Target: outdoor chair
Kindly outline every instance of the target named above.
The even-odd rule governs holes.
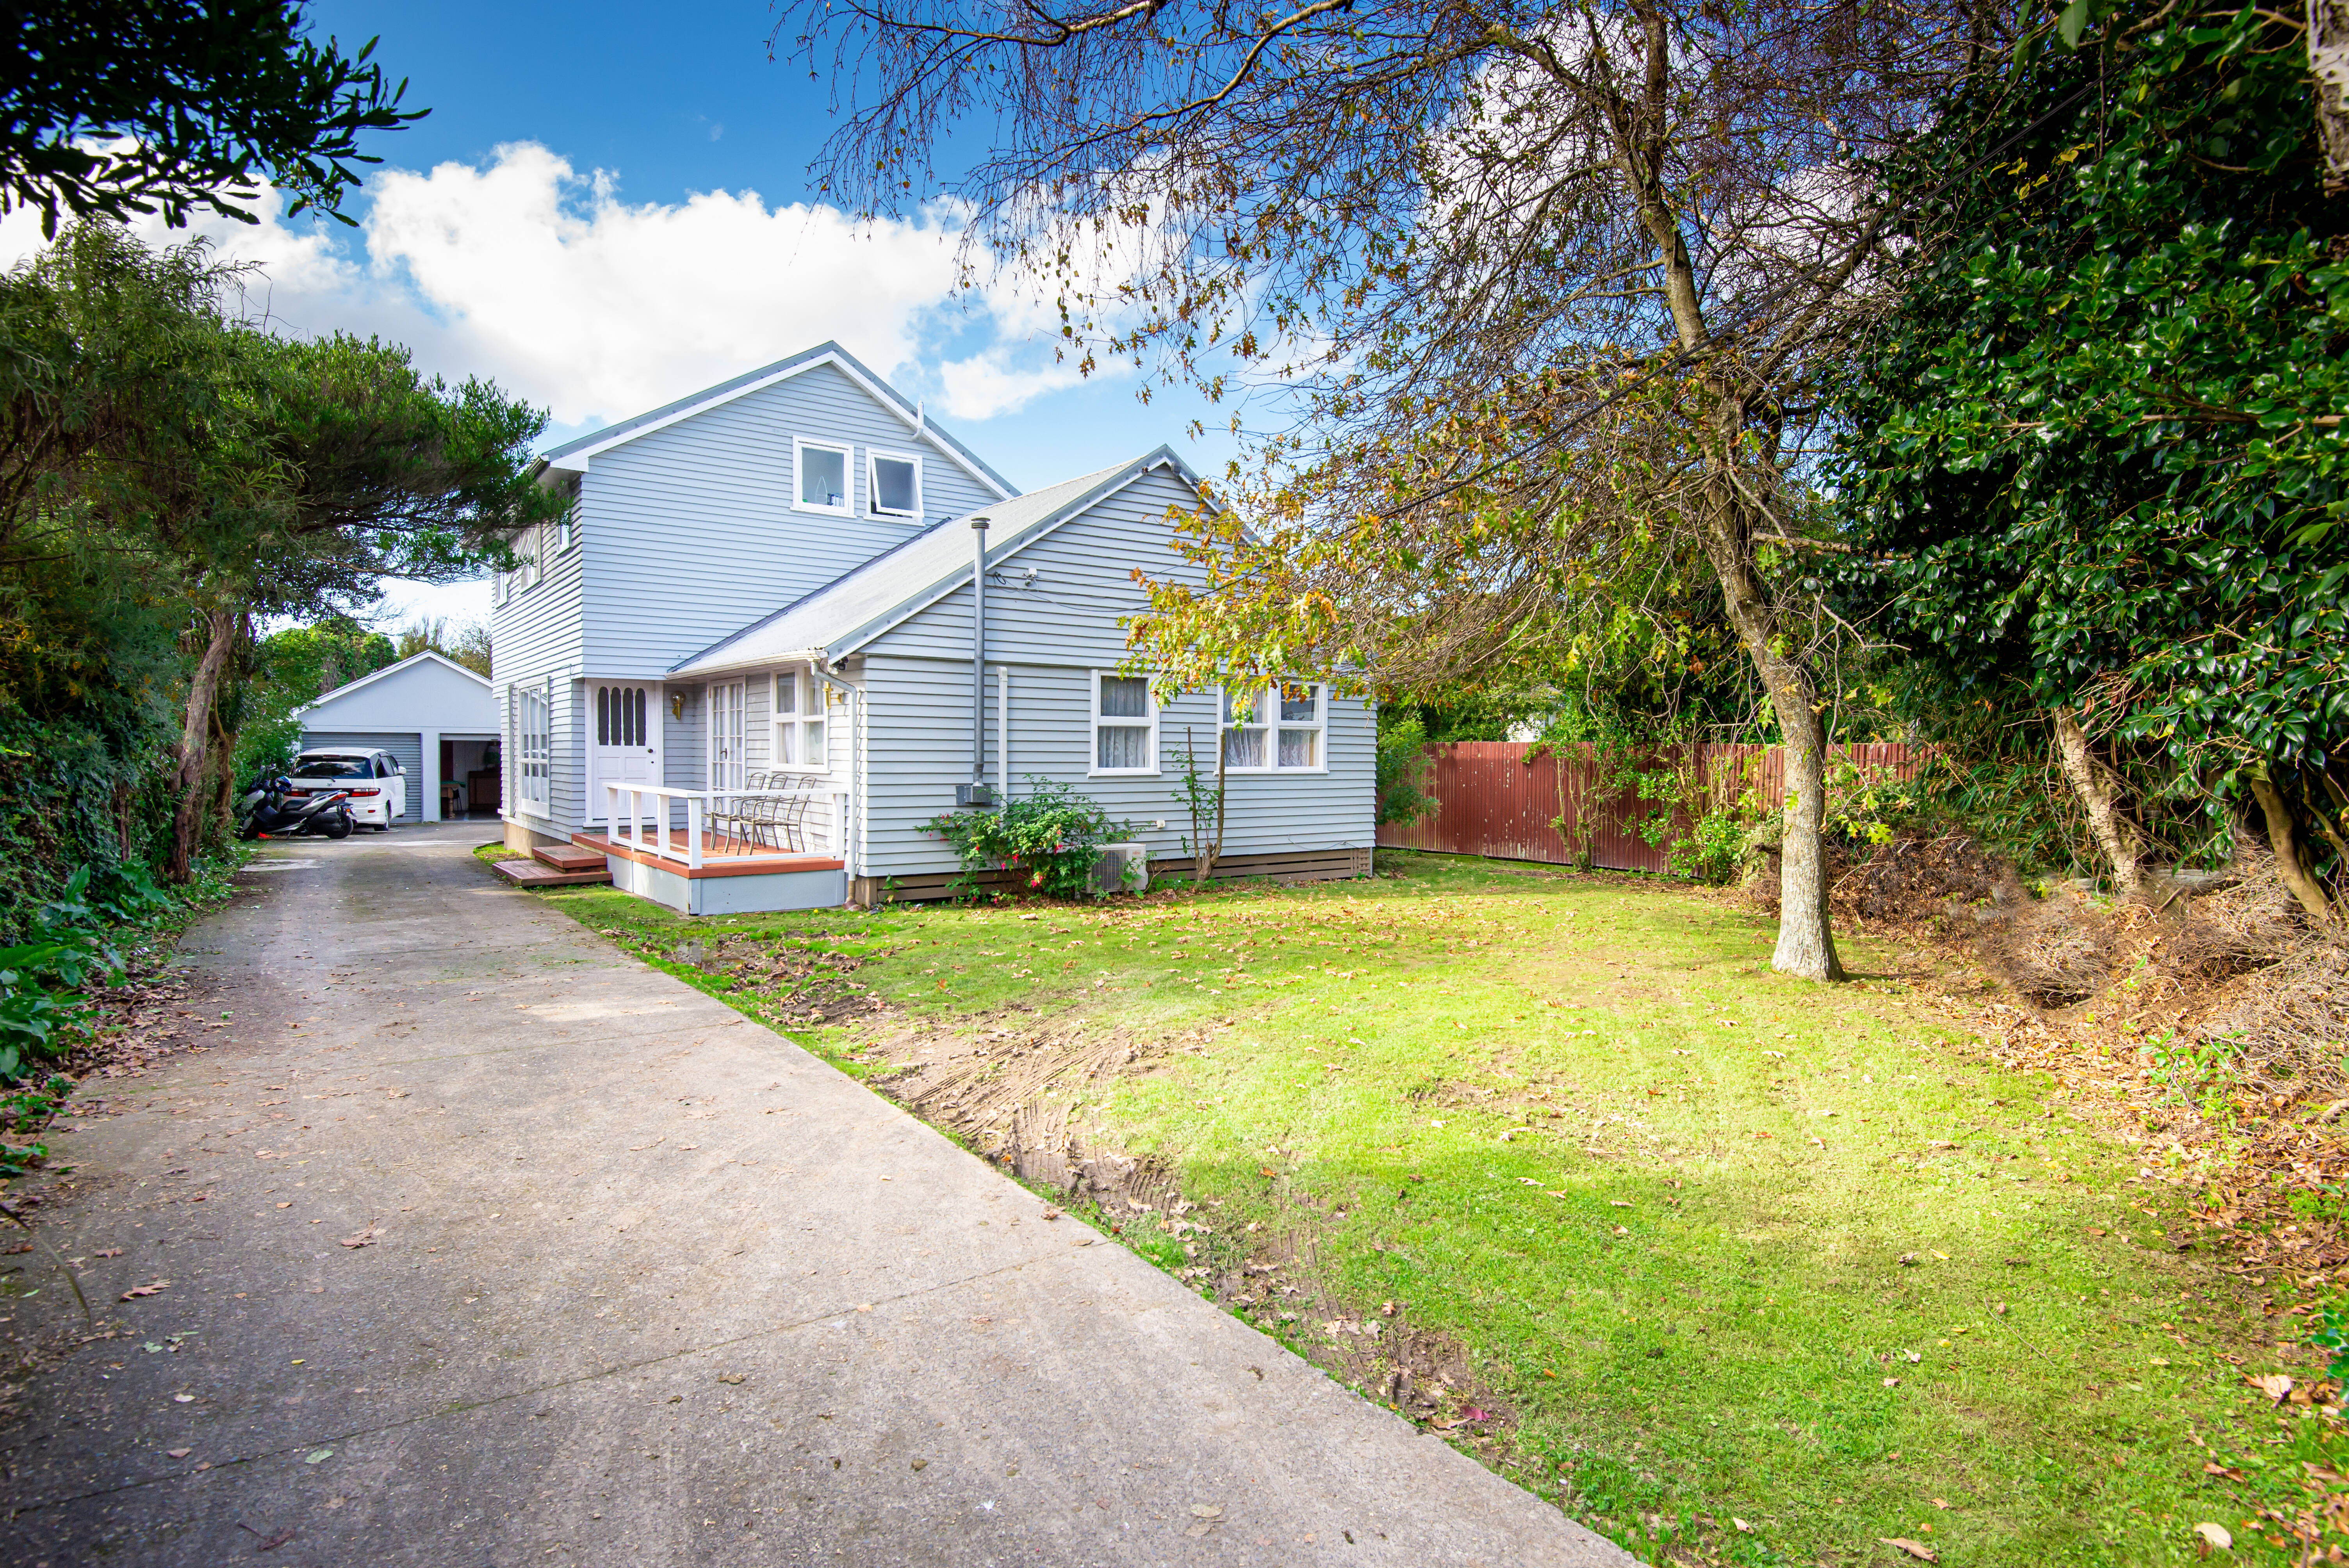
[[[754,843],[757,809],[762,803],[730,791],[713,791],[705,820],[708,832],[713,841],[733,840]],[[771,775],[764,771],[746,772],[741,790],[750,794],[766,789]]]

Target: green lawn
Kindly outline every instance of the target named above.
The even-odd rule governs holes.
[[[1899,980],[1899,954],[1847,940],[1846,963],[1878,978],[1823,989],[1768,972],[1769,924],[1742,908],[1644,878],[1566,875],[1381,852],[1381,879],[1295,889],[1243,888],[1078,909],[916,908],[688,922],[605,888],[544,893],[584,922],[762,1017],[785,1017],[789,1000],[699,968],[718,937],[863,959],[854,976],[897,1006],[895,1022],[812,1030],[797,1037],[854,1073],[885,1071],[886,1045],[909,1026],[958,1027],[1018,1006],[1023,1022],[1175,1043],[1071,1110],[1093,1140],[1170,1162],[1195,1210],[1171,1235],[1164,1217],[1112,1215],[1131,1244],[1383,1399],[1445,1423],[1451,1439],[1647,1556],[1669,1541],[1672,1561],[1905,1562],[1881,1537],[1922,1542],[1949,1564],[2191,1562],[2197,1521],[2223,1523],[2241,1561],[2298,1561],[2261,1543],[2257,1510],[2302,1504],[2302,1461],[2337,1452],[2328,1418],[2270,1411],[2245,1373],[2322,1374],[2304,1351],[2278,1349],[2264,1305],[2203,1251],[2174,1252],[2179,1206],[2116,1139],[2075,1120],[2051,1083],[1973,1057]],[[1435,1405],[1414,1405],[1381,1371],[1397,1344]]]

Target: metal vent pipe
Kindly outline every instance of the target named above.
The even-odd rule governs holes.
[[[988,518],[982,515],[972,518],[970,526],[974,532],[972,666],[973,721],[971,778],[974,786],[983,783],[985,777],[986,704],[985,677],[986,636],[986,582]]]

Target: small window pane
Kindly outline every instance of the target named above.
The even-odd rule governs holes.
[[[1097,766],[1103,769],[1146,769],[1152,767],[1154,759],[1149,754],[1150,731],[1146,727],[1102,725],[1097,727]]]
[[[802,761],[803,765],[813,768],[825,766],[826,755],[825,725],[820,721],[805,724]]]
[[[1319,732],[1314,729],[1297,730],[1284,729],[1279,732],[1278,766],[1285,768],[1313,768],[1319,766],[1318,747]]]
[[[821,716],[824,709],[824,691],[816,680],[811,678],[802,684],[802,695],[800,711],[803,714],[812,716]]]
[[[876,511],[912,514],[916,509],[915,464],[910,461],[884,458],[874,460],[874,475],[875,487],[874,506]]]
[[[1101,716],[1106,718],[1146,718],[1148,715],[1148,681],[1146,677],[1102,676],[1101,681]]]
[[[779,715],[789,715],[798,711],[797,679],[796,675],[785,674],[776,676],[775,709]]]
[[[840,450],[803,446],[800,452],[801,501],[805,505],[837,507],[843,505],[846,490],[845,454]]]
[[[1280,694],[1280,717],[1283,722],[1313,723],[1318,721],[1318,688],[1311,685],[1283,685]]]
[[[1227,723],[1235,725],[1255,724],[1262,722],[1263,692],[1244,695],[1236,693],[1227,694]]]
[[[1245,769],[1265,767],[1266,736],[1262,729],[1227,730],[1225,738],[1225,766],[1229,769]]]

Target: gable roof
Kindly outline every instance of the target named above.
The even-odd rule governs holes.
[[[585,472],[595,454],[824,365],[833,365],[905,423],[911,432],[929,441],[998,496],[1008,499],[1019,493],[1016,488],[947,430],[927,420],[925,412],[834,341],[830,341],[560,445],[543,454],[542,461],[554,469]]]
[[[989,563],[1003,561],[1157,468],[1167,468],[1194,490],[1202,480],[1170,447],[1164,446],[1127,463],[1081,477],[935,525],[770,615],[670,667],[673,675],[713,673],[816,656],[839,657],[855,650],[969,581],[973,560],[970,519],[984,514],[990,521]]]
[[[427,649],[322,694],[318,697],[294,709],[289,717],[297,717],[328,702],[337,700],[426,661],[440,665],[479,684],[486,693],[494,694],[494,686],[489,679],[434,650]]]

